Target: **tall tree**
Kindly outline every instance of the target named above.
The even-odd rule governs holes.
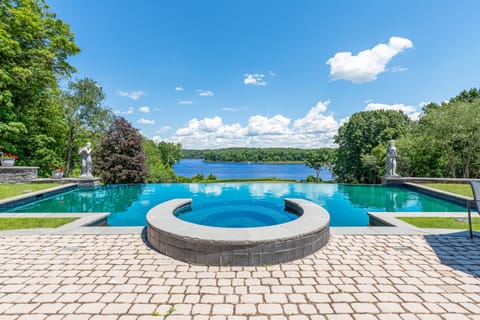
[[[152,140],[144,139],[143,145],[146,157],[146,165],[149,173],[147,178],[148,182],[152,183],[156,183],[173,182],[177,181],[177,177],[172,167],[164,163],[163,157],[158,145]]]
[[[62,100],[64,104],[65,120],[67,128],[67,151],[65,169],[65,175],[68,177],[70,173],[72,154],[77,139],[82,131],[88,131],[93,134],[105,131],[108,126],[111,117],[111,113],[109,109],[103,105],[105,94],[101,86],[96,81],[86,78],[69,83],[68,88],[62,94]]]
[[[475,158],[479,158],[480,134],[479,127],[480,129],[480,99],[465,99],[465,103],[461,97],[452,99],[451,102],[445,103],[436,108],[429,108],[420,121],[421,130],[419,134],[425,137],[430,137],[434,144],[439,145],[447,156],[449,166],[450,176],[454,178],[460,176],[466,178],[470,178],[473,169],[472,164]],[[463,96],[466,94],[462,93],[459,95]]]
[[[403,112],[387,110],[376,110],[374,111],[364,111],[353,114],[348,121],[339,128],[338,135],[335,137],[335,141],[339,146],[333,171],[339,180],[344,182],[365,183],[371,179],[371,169],[365,166],[365,156],[362,164],[362,155],[366,155],[370,154],[373,148],[380,144],[385,144],[392,139],[397,139],[406,133],[409,127],[409,119]]]
[[[2,126],[0,133],[0,145],[19,155],[19,164],[37,164],[42,165],[57,154],[63,135],[62,106],[56,103],[55,98],[58,94],[58,79],[69,76],[75,70],[67,61],[68,57],[79,52],[79,48],[74,42],[73,34],[66,23],[56,17],[42,0],[0,0],[0,122]]]
[[[160,152],[162,164],[169,166],[171,168],[173,168],[174,164],[182,159],[182,145],[179,143],[171,143],[162,141],[158,143],[158,148]]]
[[[320,177],[320,171],[322,167],[330,167],[333,162],[335,150],[331,149],[323,148],[324,149],[319,149],[308,153],[306,156],[304,161],[306,166],[314,169],[316,173],[316,180],[319,181]]]
[[[105,137],[100,142],[100,147],[94,153],[94,170],[101,175],[103,182],[107,184],[144,183],[148,174],[145,162],[145,156],[143,146],[143,138],[138,129],[133,128],[129,122],[122,117],[116,117],[110,127]]]

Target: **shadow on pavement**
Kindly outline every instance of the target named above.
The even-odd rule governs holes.
[[[462,271],[475,277],[480,278],[480,234],[476,232],[476,236],[472,239],[469,238],[467,233],[462,232],[458,234],[440,235],[428,235],[424,236],[426,240],[440,260],[442,264],[446,265],[456,270]]]

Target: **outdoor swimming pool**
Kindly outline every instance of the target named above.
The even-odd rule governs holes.
[[[300,198],[309,200],[325,208],[331,216],[330,226],[364,226],[368,224],[367,212],[450,212],[467,211],[464,207],[400,187],[392,187],[373,185],[311,184],[281,183],[214,183],[212,184],[154,184],[132,185],[115,185],[101,186],[90,189],[77,189],[8,210],[10,212],[112,212],[107,221],[110,226],[146,226],[146,214],[153,207],[165,201],[176,198],[192,198],[192,209],[201,208],[206,205],[217,204],[228,204],[234,201],[261,201],[268,204],[272,210],[284,211],[284,198]]]

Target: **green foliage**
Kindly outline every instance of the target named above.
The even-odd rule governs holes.
[[[174,164],[182,159],[182,147],[180,143],[174,144],[176,143],[171,143],[162,141],[158,143],[158,149],[160,150],[161,160],[163,164],[168,166],[173,169]]]
[[[0,0],[0,146],[19,155],[19,165],[41,165],[40,175],[44,175],[50,165],[48,162],[54,158],[58,159],[62,151],[65,129],[62,117],[62,106],[57,103],[58,89],[58,81],[63,77],[68,77],[75,69],[66,62],[68,57],[79,52],[68,25],[51,13],[43,0]]]
[[[304,161],[306,166],[314,169],[316,173],[316,180],[320,182],[320,171],[322,167],[330,168],[334,162],[335,154],[335,149],[324,148],[320,149],[307,153]]]
[[[69,82],[68,89],[62,92],[61,98],[64,108],[64,114],[67,132],[66,151],[65,175],[68,177],[70,174],[72,156],[75,145],[81,133],[86,131],[97,134],[97,138],[100,133],[104,132],[108,126],[112,115],[109,109],[103,106],[103,102],[105,98],[105,94],[102,88],[95,80],[84,78],[73,82]]]
[[[94,161],[95,165],[94,170],[100,174],[104,183],[109,184],[144,183],[148,174],[145,162],[145,156],[143,148],[143,139],[139,131],[131,126],[129,122],[121,117],[116,117],[110,127],[106,135],[100,142],[100,148],[94,151]]]
[[[399,111],[383,110],[376,110],[374,111],[364,111],[353,114],[349,120],[339,128],[338,134],[335,138],[335,141],[339,146],[333,172],[340,181],[355,183],[365,183],[372,180],[372,171],[377,165],[372,162],[373,158],[368,156],[377,145],[386,144],[389,140],[396,139],[406,134],[409,127],[409,119],[405,114]],[[365,158],[362,163],[362,156]]]
[[[143,144],[146,157],[146,164],[149,173],[146,180],[151,183],[157,183],[174,182],[178,181],[178,178],[173,170],[173,164],[180,159],[177,158],[181,155],[181,144],[176,144],[164,142],[157,144],[153,140],[144,139]],[[172,151],[172,155],[168,153]]]
[[[476,177],[480,175],[478,165],[473,165],[480,163],[480,99],[474,99],[468,102],[460,101],[463,99],[470,100],[463,96],[460,98],[453,98],[451,102],[443,104],[439,107],[427,109],[425,114],[420,121],[418,134],[442,151],[443,155],[447,157],[450,177],[454,177],[461,176],[465,178]]]
[[[313,149],[283,148],[225,148],[227,149],[203,150],[182,150],[182,158],[199,159],[205,159],[206,161],[219,162],[303,162],[309,152],[316,151]]]

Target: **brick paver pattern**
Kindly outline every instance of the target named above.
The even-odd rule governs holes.
[[[133,235],[38,235],[11,237],[0,237],[0,319],[110,320],[185,319],[241,320],[246,319],[299,319],[405,319],[480,319],[480,240],[446,236],[404,236],[336,235],[331,237],[328,245],[316,253],[303,259],[279,265],[251,267],[223,267],[190,265],[172,259],[149,248],[139,234]]]

